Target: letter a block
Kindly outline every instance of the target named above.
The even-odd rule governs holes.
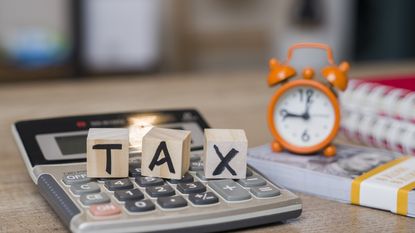
[[[129,131],[125,128],[90,128],[88,133],[87,142],[87,176],[90,177],[105,178],[128,177],[129,151]]]
[[[223,178],[240,179],[246,177],[247,161],[247,154],[248,142],[244,130],[236,129],[205,129],[204,157],[203,155],[204,163],[204,170],[206,178]]]
[[[142,161],[141,165],[142,175],[147,176],[176,179],[181,179],[186,172],[188,171],[190,163],[190,143],[191,139],[190,135],[190,131],[170,129],[158,128],[154,127],[143,137],[142,154]]]

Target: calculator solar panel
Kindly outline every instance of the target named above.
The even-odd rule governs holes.
[[[67,117],[17,122],[13,128],[16,141],[32,179],[38,185],[40,193],[48,202],[63,222],[73,232],[181,232],[186,231],[213,232],[234,229],[278,222],[297,217],[301,214],[302,206],[298,197],[287,190],[272,183],[248,166],[247,177],[239,180],[225,179],[212,180],[205,177],[201,158],[203,147],[203,129],[209,127],[197,111],[190,109],[182,110],[134,112]],[[130,160],[129,177],[120,179],[104,179],[88,178],[86,174],[85,153],[85,133],[89,127],[135,127],[152,125],[192,130],[192,147],[190,169],[181,180],[174,180],[142,176],[140,167],[141,161],[139,148],[130,140]]]

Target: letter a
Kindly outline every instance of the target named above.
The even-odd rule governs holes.
[[[167,163],[170,173],[175,173],[175,171],[170,155],[168,151],[167,146],[165,141],[161,141],[149,166],[149,169],[152,170],[154,169],[155,165],[159,166],[167,162]],[[164,154],[164,158],[163,158],[159,160],[159,158],[162,151]]]

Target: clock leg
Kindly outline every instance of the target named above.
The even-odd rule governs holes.
[[[324,156],[329,157],[331,157],[335,155],[336,153],[336,147],[334,145],[330,145],[326,147],[323,151]]]
[[[283,148],[280,143],[279,143],[275,141],[274,140],[271,144],[272,151],[275,152],[280,152],[284,149]]]

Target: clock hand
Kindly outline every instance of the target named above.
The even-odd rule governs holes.
[[[312,116],[315,117],[322,117],[327,118],[328,116],[328,114],[311,114],[310,117]]]
[[[283,120],[286,120],[284,119],[288,117],[299,118],[303,118],[303,115],[295,114],[289,112],[285,109],[282,109],[280,112],[280,113],[283,118]]]
[[[305,111],[302,115],[302,117],[304,120],[308,120],[310,117],[309,110],[312,103],[311,98],[313,94],[313,91],[311,90],[307,90],[306,93],[307,97],[306,102]]]

